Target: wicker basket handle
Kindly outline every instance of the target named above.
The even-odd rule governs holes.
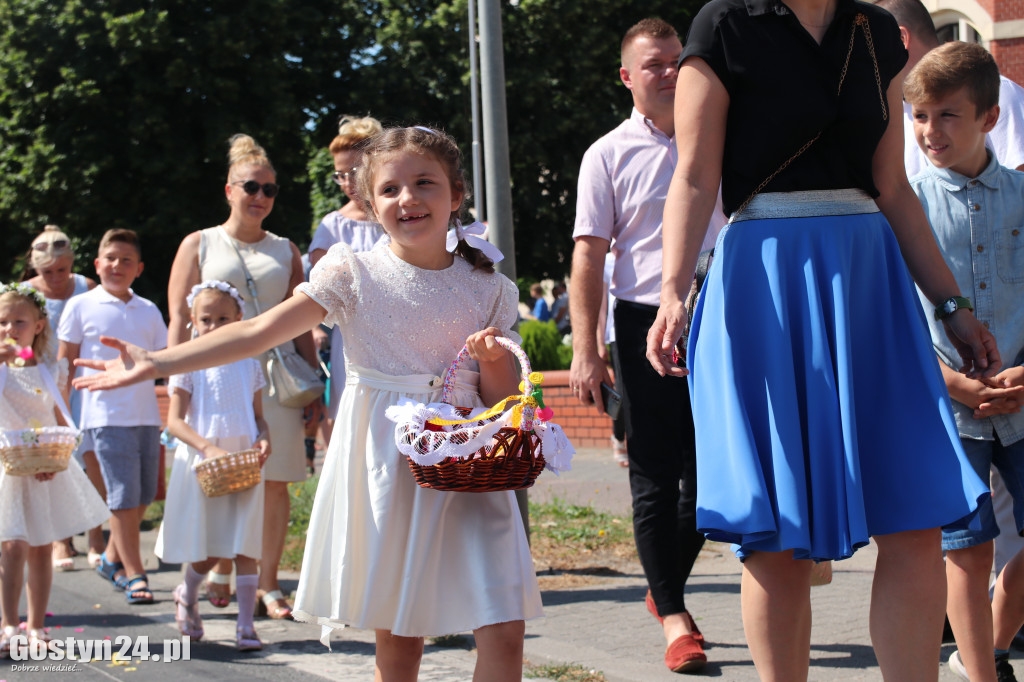
[[[528,396],[534,392],[534,385],[530,378],[532,371],[529,359],[521,347],[509,338],[505,337],[495,337],[495,341],[501,346],[514,354],[518,360],[522,371],[523,395]],[[441,401],[451,405],[456,373],[470,357],[468,348],[465,344],[446,372],[442,390]],[[524,405],[522,429],[528,430],[532,428],[534,409],[531,405]]]

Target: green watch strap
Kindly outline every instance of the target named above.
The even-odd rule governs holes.
[[[958,310],[962,308],[973,310],[974,308],[969,298],[961,296],[954,296],[935,306],[934,314],[935,320],[942,320],[948,317]]]

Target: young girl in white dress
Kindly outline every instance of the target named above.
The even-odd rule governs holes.
[[[237,568],[236,591],[239,610],[236,633],[236,647],[242,651],[262,650],[262,644],[254,629],[253,620],[258,582],[256,557],[261,556],[263,517],[263,482],[247,490],[210,499],[202,492],[193,467],[204,459],[251,448],[260,449],[261,464],[270,453],[270,442],[262,412],[261,389],[266,383],[259,363],[253,358],[245,358],[229,364],[172,376],[169,383],[170,395],[168,429],[181,443],[176,453],[167,494],[163,524],[159,530],[155,552],[165,563],[188,563],[184,570],[184,581],[174,589],[175,618],[181,632],[198,641],[204,633],[198,606],[198,590],[207,573],[220,558],[234,559]],[[242,319],[244,304],[236,289],[223,281],[211,280],[194,286],[187,298],[193,329],[200,336]]]
[[[295,617],[331,628],[345,625],[376,630],[377,680],[415,680],[426,636],[473,630],[478,652],[474,679],[499,682],[521,679],[524,621],[542,615],[539,591],[523,525],[512,493],[445,493],[418,487],[395,444],[394,428],[384,411],[403,397],[426,403],[439,401],[444,371],[465,344],[479,372],[459,371],[453,403],[465,406],[491,405],[518,391],[520,372],[512,355],[496,343],[495,336],[516,337],[510,330],[517,317],[518,292],[513,282],[491,270],[491,259],[470,245],[457,220],[467,189],[454,140],[442,133],[419,127],[387,130],[369,142],[359,176],[360,194],[391,240],[358,255],[342,243],[331,248],[294,295],[264,314],[183,345],[152,353],[114,339],[108,342],[121,351],[121,360],[78,363],[108,371],[77,380],[77,387],[107,388],[254,355],[321,322],[339,325],[346,340],[346,387],[313,508],[296,602]]]
[[[80,467],[73,463],[66,470],[56,473],[43,473],[32,476],[11,476],[0,466],[0,578],[2,625],[0,636],[0,659],[9,655],[13,637],[18,633],[20,596],[23,584],[27,584],[27,645],[32,646],[49,641],[43,627],[52,582],[51,543],[90,529],[110,517],[109,510]],[[47,321],[45,299],[36,290],[25,284],[0,285],[0,428],[5,431],[58,425],[58,408],[62,424],[74,426],[58,387],[66,384],[68,367],[65,360],[58,363],[50,340],[51,330]]]

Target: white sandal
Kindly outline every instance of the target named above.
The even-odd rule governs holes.
[[[11,647],[11,639],[18,634],[18,628],[14,626],[5,626],[0,633],[0,659],[4,659],[9,658]]]

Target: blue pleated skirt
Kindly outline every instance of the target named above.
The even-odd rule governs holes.
[[[750,552],[793,550],[795,558],[822,560],[847,558],[872,535],[938,527],[977,526],[974,511],[989,490],[970,467],[961,448],[948,397],[918,299],[891,228],[872,200],[859,189],[828,193],[812,192],[758,195],[739,221],[730,223],[719,236],[715,257],[695,310],[688,351],[698,467],[697,524],[709,539],[733,543],[740,559]]]

